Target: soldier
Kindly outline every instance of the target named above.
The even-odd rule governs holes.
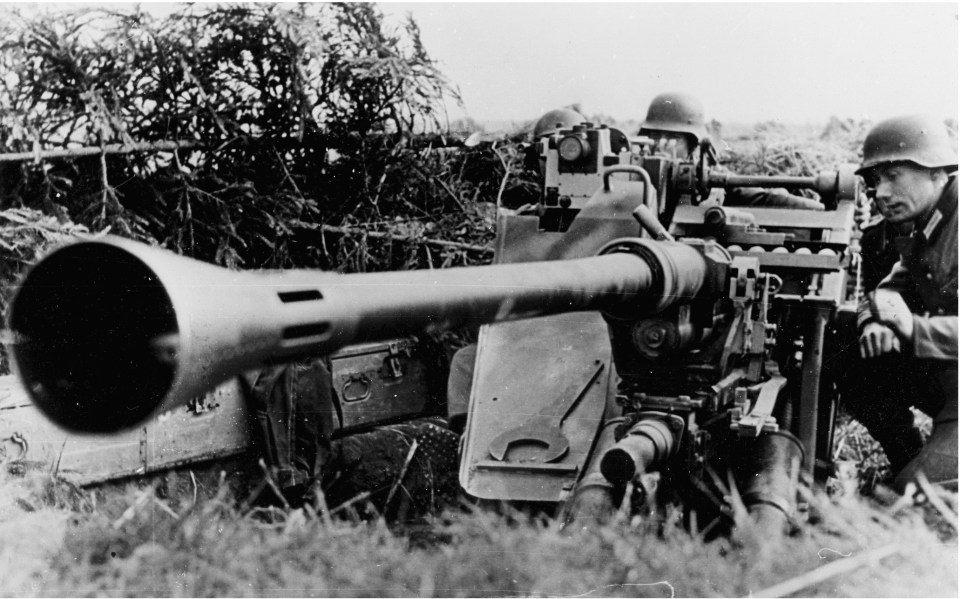
[[[639,134],[654,139],[654,152],[686,160],[696,160],[700,141],[707,138],[703,107],[699,100],[688,94],[670,92],[657,95],[650,105],[645,119],[641,125]],[[824,210],[823,205],[814,200],[790,194],[783,190],[771,191],[758,188],[736,188],[728,190],[723,195],[721,190],[711,194],[711,198],[717,197],[718,202],[731,206],[762,206],[814,210]]]
[[[524,158],[524,167],[531,171],[536,171],[542,178],[544,167],[543,160],[540,154],[540,148],[539,141],[543,138],[554,134],[562,130],[568,129],[587,120],[582,114],[570,108],[559,108],[547,112],[538,119],[532,130],[532,144],[526,147]]]
[[[540,185],[544,176],[545,161],[541,155],[541,147],[540,140],[562,130],[569,129],[576,125],[586,121],[585,117],[575,110],[568,108],[559,108],[547,112],[538,119],[531,132],[532,138],[532,143],[525,143],[520,146],[523,152],[523,166],[527,173],[520,179],[527,180],[535,179],[538,185],[520,185],[506,189],[503,194],[501,207],[517,211],[521,213],[535,213],[541,192]]]
[[[335,425],[337,395],[333,388],[331,375],[323,359],[317,359],[268,367],[241,376],[240,380],[257,426],[253,437],[258,450],[280,490],[291,504],[297,505],[304,500],[331,461],[331,438]]]
[[[549,111],[539,118],[534,126],[532,134],[534,142],[565,129],[569,129],[575,125],[585,122],[586,118],[578,112],[569,108],[562,108]]]
[[[892,226],[913,226],[913,235],[895,240],[901,258],[873,292],[869,293],[858,309],[859,353],[862,360],[855,372],[859,391],[845,397],[846,410],[863,423],[884,449],[896,475],[894,486],[901,491],[922,472],[930,481],[956,484],[957,475],[957,215],[956,151],[943,124],[927,117],[911,116],[890,119],[877,124],[865,139],[863,163],[857,172],[864,178],[884,219]],[[914,424],[911,405],[934,417],[934,431],[925,446]]]

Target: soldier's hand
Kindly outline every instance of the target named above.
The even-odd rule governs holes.
[[[871,298],[873,315],[878,321],[891,327],[904,341],[912,340],[914,324],[913,315],[900,294],[895,291],[881,288],[874,291]]]
[[[887,325],[875,321],[867,324],[864,328],[859,338],[860,353],[861,357],[865,359],[875,358],[893,352],[900,352],[900,341],[893,329]]]

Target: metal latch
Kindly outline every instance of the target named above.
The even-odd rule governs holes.
[[[403,364],[400,359],[401,355],[401,350],[399,345],[396,341],[388,343],[388,354],[384,361],[383,374],[385,378],[395,379],[400,378],[404,375]]]
[[[756,286],[759,275],[759,260],[755,257],[738,256],[734,257],[729,270],[730,275],[728,283],[728,298],[735,300],[753,300],[756,296]]]

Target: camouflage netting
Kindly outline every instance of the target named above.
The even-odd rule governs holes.
[[[217,264],[250,268],[299,266],[354,270],[471,263],[484,255],[454,246],[411,244],[383,244],[356,253],[367,241],[361,236],[340,244],[345,233],[321,229],[362,224],[366,230],[415,240],[432,239],[484,246],[493,222],[483,203],[497,201],[505,174],[516,158],[512,148],[497,149],[490,143],[452,153],[443,148],[463,145],[459,135],[449,136],[443,101],[458,96],[423,49],[413,21],[398,31],[389,31],[373,4],[319,4],[292,6],[191,7],[160,20],[147,14],[86,11],[4,23],[0,66],[8,75],[0,90],[0,151],[29,153],[68,148],[105,148],[106,154],[0,163],[0,206],[30,207],[89,227],[147,241]]]
[[[231,268],[317,268],[350,272],[473,264],[489,260],[496,202],[530,186],[511,176],[523,160],[511,139],[464,147],[464,134],[451,133],[443,106],[458,95],[422,47],[415,22],[391,30],[372,4],[311,4],[297,5],[191,6],[163,18],[137,12],[82,10],[10,19],[0,25],[0,68],[6,75],[0,86],[0,206],[11,217],[3,220],[4,302],[23,265],[62,233],[103,232],[129,237]]]

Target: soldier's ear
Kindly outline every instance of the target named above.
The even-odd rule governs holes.
[[[930,176],[934,183],[939,186],[945,185],[948,179],[948,174],[945,168],[936,168],[934,169],[930,169]]]

